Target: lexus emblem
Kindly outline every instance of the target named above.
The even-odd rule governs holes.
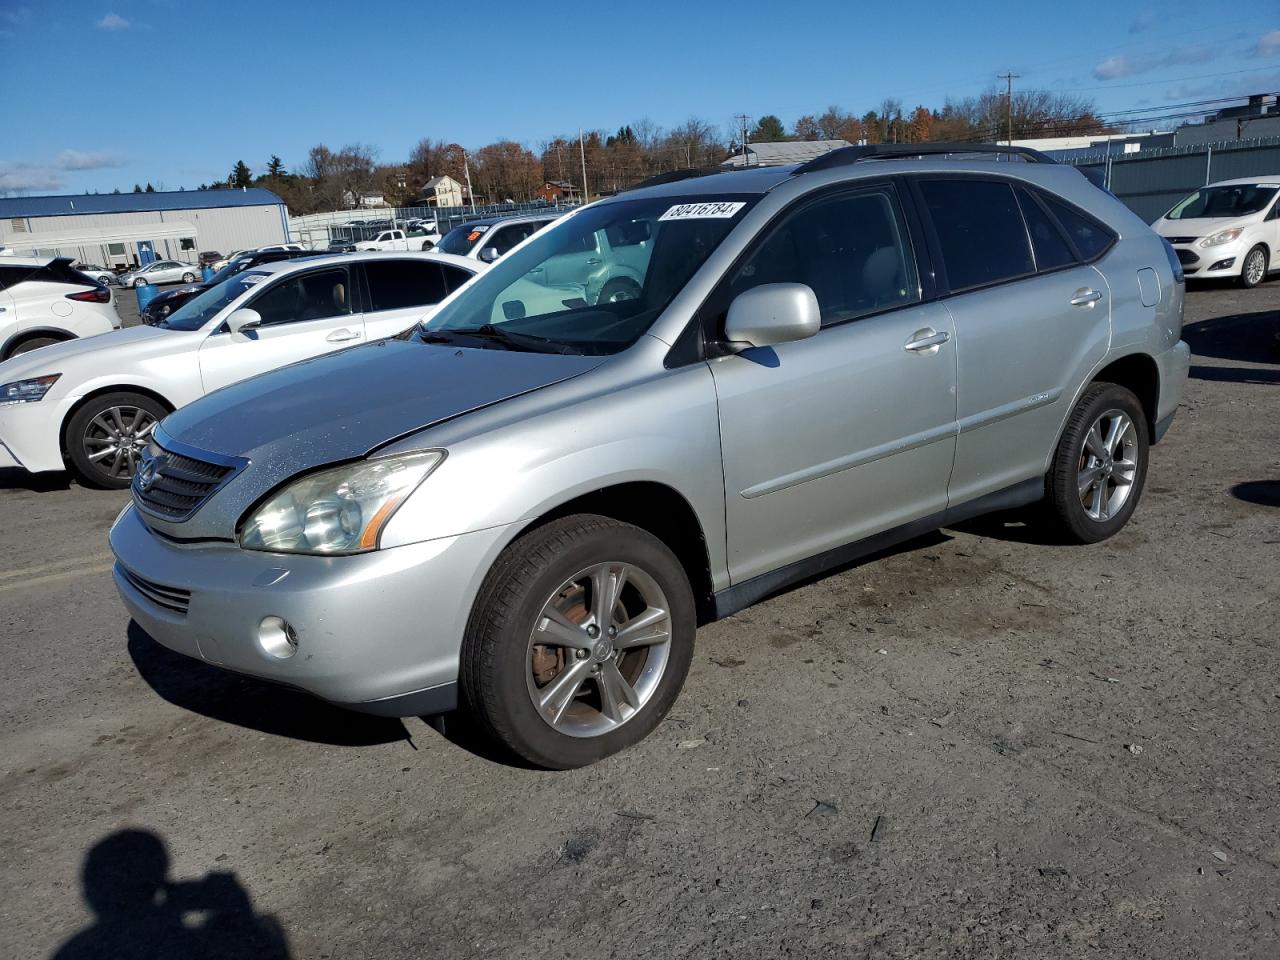
[[[145,493],[151,489],[159,475],[162,464],[160,457],[147,457],[143,461],[138,471],[136,480],[139,491]]]

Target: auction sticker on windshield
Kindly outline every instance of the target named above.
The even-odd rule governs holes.
[[[700,202],[675,205],[670,208],[658,218],[659,222],[664,221],[699,219],[732,218],[745,206],[745,202]]]

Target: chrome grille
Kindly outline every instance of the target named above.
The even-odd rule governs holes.
[[[164,585],[142,577],[118,562],[116,568],[127,583],[153,603],[161,607],[185,616],[189,607],[191,596],[191,591],[181,588]]]
[[[234,466],[212,463],[166,449],[153,441],[148,447],[142,458],[132,484],[133,497],[139,507],[152,514],[168,520],[180,521],[191,515],[235,470]]]

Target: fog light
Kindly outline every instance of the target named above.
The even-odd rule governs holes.
[[[1236,258],[1232,257],[1215,262],[1208,268],[1210,271],[1214,270],[1227,269],[1233,266]]]
[[[296,631],[288,622],[277,616],[268,616],[259,623],[259,643],[267,653],[277,658],[284,659],[291,657],[296,653],[298,642]]]

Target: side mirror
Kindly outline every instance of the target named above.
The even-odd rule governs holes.
[[[232,335],[241,334],[259,327],[262,323],[262,318],[258,312],[250,308],[240,308],[231,313],[225,321],[229,330]]]
[[[499,254],[496,248],[492,247],[487,247],[482,250],[479,255],[480,260],[487,263],[491,263],[495,261],[499,258]]]
[[[725,336],[731,345],[739,348],[767,346],[806,339],[818,333],[821,323],[820,308],[813,290],[806,285],[798,283],[774,283],[757,286],[741,293],[731,303],[725,325]]]

